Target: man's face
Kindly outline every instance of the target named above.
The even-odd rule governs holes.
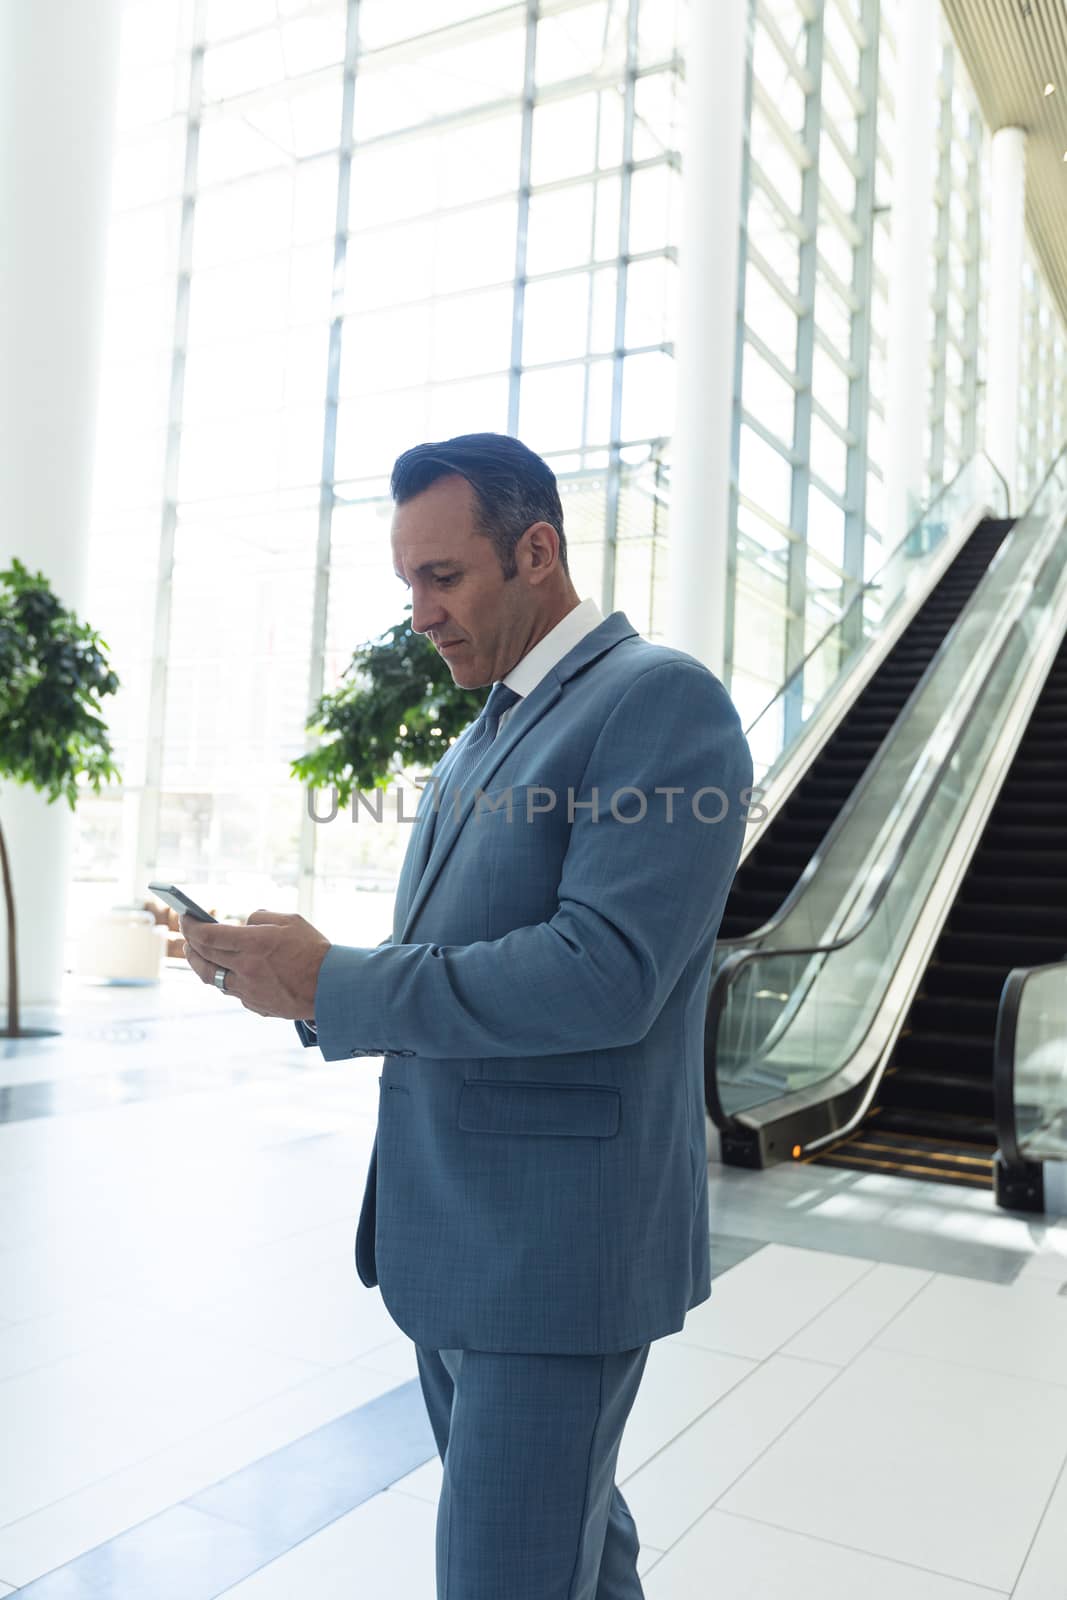
[[[428,635],[448,665],[457,686],[471,689],[488,685],[509,672],[525,650],[534,616],[537,590],[524,583],[522,570],[511,580],[504,578],[493,543],[478,530],[477,503],[472,486],[460,476],[446,476],[395,510],[391,538],[395,572],[411,589],[413,630]]]

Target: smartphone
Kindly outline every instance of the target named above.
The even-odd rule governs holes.
[[[183,891],[173,885],[154,882],[150,882],[148,888],[155,893],[160,900],[179,913],[207,922],[217,922],[217,919],[201,907]]]

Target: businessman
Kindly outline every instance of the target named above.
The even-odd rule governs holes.
[[[557,481],[544,461],[513,438],[481,433],[408,450],[394,465],[392,551],[397,577],[411,592],[413,629],[430,637],[461,687],[493,686],[482,713],[438,763],[421,796],[397,891],[392,938],[373,950],[332,944],[301,918],[257,911],[242,928],[182,923],[198,975],[263,1015],[290,1017],[327,1060],[382,1056],[378,1126],[356,1238],[356,1269],[415,1343],[421,1386],[444,1468],[436,1544],[438,1600],[638,1600],[638,1532],[613,1478],[619,1445],[653,1341],[682,1328],[687,1311],[711,1294],[703,1075],[704,1014],[713,944],[740,850],[753,769],[736,713],[720,682],[690,655],[643,641],[621,610],[604,617],[571,583]]]

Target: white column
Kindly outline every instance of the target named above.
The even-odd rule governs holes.
[[[902,0],[898,14],[893,176],[886,411],[886,483],[887,503],[886,550],[893,548],[916,520],[922,503],[929,414],[929,312],[934,164],[938,104],[939,8],[928,0]]]
[[[45,573],[61,601],[84,617],[88,531],[119,45],[121,0],[0,0],[0,218],[0,567],[16,556]],[[55,1005],[61,982],[71,814],[64,800],[50,806],[35,791],[0,784],[0,811],[15,879],[21,999],[28,1006]],[[6,934],[0,920],[0,994],[6,1003]]]
[[[1022,321],[1022,279],[1024,259],[1026,133],[1021,127],[999,129],[992,137],[992,176],[989,296],[987,307],[989,347],[986,375],[986,450],[1007,480],[1015,510],[1017,470]]]
[[[694,655],[721,676],[723,670],[729,541],[732,417],[741,209],[741,185],[748,0],[697,0],[691,5],[686,67],[687,126],[683,146],[684,211],[681,243],[677,356],[677,417],[674,431],[670,529],[668,642]]]

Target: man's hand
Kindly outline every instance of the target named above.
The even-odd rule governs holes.
[[[184,914],[179,920],[188,962],[204,983],[213,984],[217,968],[227,968],[224,994],[238,998],[246,1008],[262,1016],[296,1019],[312,1019],[319,970],[331,943],[299,915],[255,910],[243,926],[208,923]]]

